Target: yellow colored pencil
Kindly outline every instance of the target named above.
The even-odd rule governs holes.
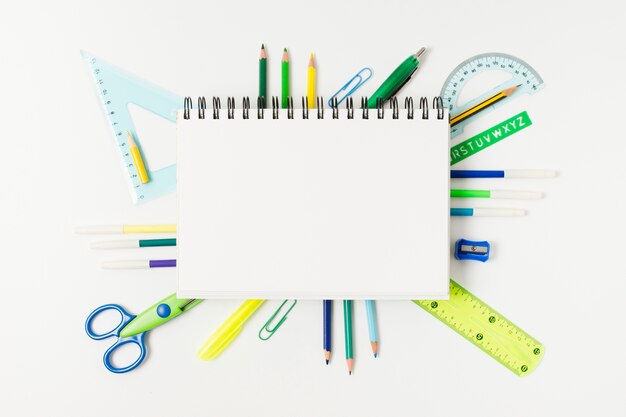
[[[452,118],[450,121],[450,126],[452,127],[457,124],[466,119],[478,113],[486,108],[507,97],[517,90],[521,85],[518,85],[513,87],[506,89],[492,96],[470,108]]]
[[[141,155],[140,151],[130,131],[127,131],[128,140],[129,146],[129,150],[134,164],[137,170],[138,175],[141,183],[144,184],[149,182],[150,180],[148,175],[143,161]]]
[[[315,93],[316,87],[316,68],[314,60],[314,55],[315,54],[311,53],[308,67],[307,80],[307,90],[308,108],[311,109],[315,108],[316,103],[315,102],[316,97]]]

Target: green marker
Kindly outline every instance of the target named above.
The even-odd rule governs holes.
[[[397,67],[368,100],[367,104],[368,108],[376,108],[376,103],[378,98],[381,98],[384,102],[396,94],[411,78],[413,74],[417,69],[419,65],[419,59],[425,51],[424,46],[418,52],[410,56]]]
[[[542,193],[530,191],[506,190],[478,190],[456,189],[450,189],[450,198],[478,198],[501,199],[516,199],[523,200],[538,199],[542,198]]]
[[[92,242],[90,247],[93,249],[117,249],[132,248],[155,247],[161,247],[176,246],[176,238],[162,238],[160,239],[152,239],[130,240],[112,240]]]

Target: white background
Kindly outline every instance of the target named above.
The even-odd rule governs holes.
[[[619,39],[624,39],[623,12],[605,1],[583,2],[401,2],[215,2],[22,2],[6,4],[0,17],[2,150],[1,154],[2,338],[0,345],[0,403],[6,415],[223,415],[326,416],[419,414],[468,416],[582,414],[624,415],[625,342],[622,304],[626,281],[620,260],[624,255],[623,133],[624,57]],[[256,95],[258,50],[263,41],[269,49],[270,94],[278,94],[280,49],[291,48],[293,95],[304,94],[307,55],[314,50],[318,65],[318,92],[327,97],[362,66],[372,66],[375,76],[359,93],[369,94],[400,61],[424,44],[430,51],[415,79],[403,90],[403,94],[434,96],[453,67],[474,54],[496,50],[516,55],[533,65],[546,81],[545,91],[518,99],[472,125],[474,133],[522,110],[528,110],[534,125],[462,164],[466,168],[557,168],[559,179],[540,181],[481,181],[465,184],[477,188],[537,189],[547,196],[538,202],[462,202],[467,205],[528,208],[529,216],[518,219],[452,219],[450,242],[461,236],[492,241],[494,258],[485,264],[452,262],[453,277],[546,345],[546,356],[536,372],[521,380],[411,302],[378,303],[382,355],[374,361],[369,350],[363,304],[355,305],[355,373],[348,377],[344,364],[340,306],[336,304],[333,360],[328,368],[322,364],[320,302],[299,302],[282,329],[268,342],[260,343],[255,333],[277,305],[272,301],[260,309],[229,349],[214,363],[201,363],[193,353],[240,301],[206,302],[148,335],[149,358],[138,370],[122,376],[106,372],[100,359],[109,342],[94,342],[83,333],[85,316],[96,306],[114,301],[137,313],[175,290],[175,271],[101,271],[101,259],[174,256],[172,250],[97,252],[89,250],[90,239],[72,234],[75,225],[87,224],[176,222],[175,196],[140,207],[132,207],[115,148],[79,50],[84,49],[182,95]],[[166,126],[147,152],[152,161],[172,159],[174,126]]]

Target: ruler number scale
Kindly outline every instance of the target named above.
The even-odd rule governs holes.
[[[544,350],[543,345],[457,283],[451,279],[450,284],[450,300],[412,300],[418,305],[519,376],[524,376],[531,372],[537,367],[543,356]]]

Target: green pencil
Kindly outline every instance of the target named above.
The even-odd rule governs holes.
[[[259,97],[261,97],[263,101],[263,107],[267,108],[267,56],[266,51],[263,43],[262,45],[259,60]]]
[[[281,108],[288,108],[288,97],[290,96],[289,85],[289,59],[288,55],[287,48],[284,48],[282,59],[282,72],[281,70],[282,78],[282,97]]]
[[[352,300],[343,300],[344,318],[344,326],[345,344],[346,358],[348,370],[350,375],[352,373],[353,365],[353,342],[352,319]]]

